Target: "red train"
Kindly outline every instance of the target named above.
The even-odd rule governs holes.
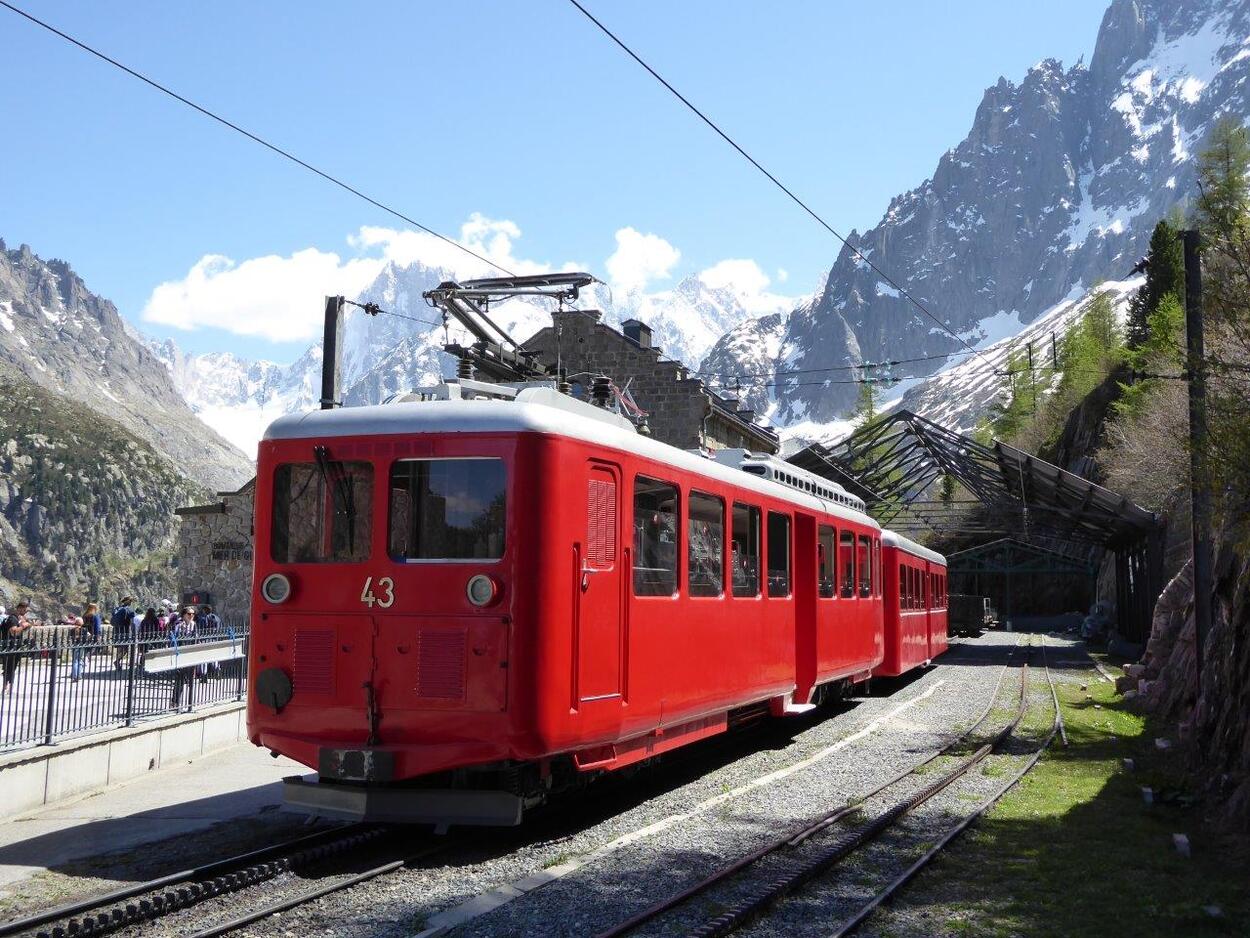
[[[841,487],[772,457],[724,450],[712,458],[653,441],[616,414],[541,386],[509,387],[462,380],[380,406],[321,411],[284,418],[271,425],[259,450],[248,724],[251,741],[317,769],[319,780],[287,779],[286,798],[293,807],[328,816],[449,823],[513,824],[550,793],[723,731],[744,720],[808,710],[824,695],[875,674],[901,674],[945,649],[945,614],[937,607],[945,572],[942,557],[882,530]]]

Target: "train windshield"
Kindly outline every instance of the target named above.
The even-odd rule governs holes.
[[[370,548],[373,478],[373,465],[361,462],[342,462],[322,459],[317,462],[281,464],[275,469],[271,526],[271,556],[277,563],[356,562],[367,560]]]
[[[502,460],[494,458],[467,458],[463,459],[403,460],[395,462],[390,472],[389,553],[394,560],[449,560],[498,559],[503,556],[506,513],[506,470]]]

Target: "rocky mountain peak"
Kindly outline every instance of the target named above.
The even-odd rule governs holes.
[[[60,260],[43,261],[25,243],[16,250],[0,250],[0,370],[83,405],[111,419],[140,440],[150,444],[196,482],[209,487],[224,488],[241,482],[250,470],[250,461],[195,418],[158,359],[129,332],[113,304],[93,294],[68,263]]]
[[[966,137],[940,157],[931,177],[891,200],[878,225],[849,241],[934,313],[941,325],[921,313],[846,246],[840,250],[820,297],[789,314],[774,369],[805,372],[780,379],[775,390],[776,418],[782,424],[837,421],[855,404],[856,385],[811,380],[817,369],[840,369],[890,359],[933,358],[908,369],[918,379],[967,355],[962,343],[988,344],[1013,334],[1102,279],[1121,279],[1144,249],[1154,223],[1193,191],[1194,156],[1214,121],[1224,114],[1250,115],[1250,6],[1238,0],[1114,0],[1104,17],[1089,69],[1043,58],[1016,82],[1002,78],[986,89]],[[729,348],[721,346],[718,361],[726,366]]]

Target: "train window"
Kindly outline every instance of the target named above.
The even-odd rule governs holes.
[[[692,491],[688,501],[688,590],[691,597],[715,597],[723,594],[724,567],[724,502],[720,498]]]
[[[871,538],[866,535],[860,535],[858,546],[859,588],[859,594],[863,599],[872,596],[872,585]]]
[[[909,603],[908,596],[908,588],[907,569],[904,564],[900,563],[898,574],[898,592],[899,606],[900,610],[908,608]]]
[[[855,536],[853,532],[848,530],[841,530],[840,535],[838,561],[838,567],[841,572],[841,595],[844,599],[853,597],[855,592],[855,573],[854,552]]]
[[[759,508],[738,503],[733,504],[731,571],[733,595],[737,597],[754,597],[760,594],[760,539],[761,517]]]
[[[768,512],[767,544],[768,574],[768,596],[773,597],[786,597],[790,595],[790,516],[782,513]]]
[[[327,459],[317,463],[288,463],[277,466],[274,476],[271,524],[271,557],[278,563],[356,562],[367,560],[370,552],[373,478],[373,465],[362,462],[342,462]]]
[[[634,484],[634,544],[633,567],[634,593],[638,596],[670,596],[677,591],[678,543],[678,508],[679,494],[676,485],[638,476]]]
[[[818,556],[819,596],[823,598],[834,598],[836,590],[836,534],[833,527],[822,525],[818,529]]]
[[[874,595],[881,598],[883,592],[882,583],[884,573],[884,569],[882,565],[881,546],[880,539],[874,537],[873,542]]]
[[[499,559],[504,551],[506,508],[506,469],[502,460],[494,458],[468,458],[464,459],[409,459],[393,462],[390,473],[390,494],[388,551],[393,560],[444,560]]]

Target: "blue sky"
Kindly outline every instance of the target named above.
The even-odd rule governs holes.
[[[23,0],[28,10],[445,233],[457,235],[476,212],[483,244],[533,264],[579,263],[606,278],[614,251],[618,274],[655,290],[730,258],[752,260],[778,294],[808,293],[839,247],[562,0],[369,3],[282,2],[192,4]],[[141,326],[197,351],[226,350],[289,361],[317,331],[318,308],[274,317],[272,329],[257,329],[257,312],[291,294],[288,283],[341,283],[346,293],[370,268],[353,257],[406,256],[397,220],[332,187],[0,8],[0,125],[6,128],[0,201],[0,237],[70,261],[90,285],[138,323],[160,283],[176,283],[161,295],[196,307]],[[873,226],[891,197],[928,177],[941,153],[965,135],[983,91],[1002,74],[1017,82],[1039,58],[1088,59],[1105,4],[1095,0],[1051,0],[1043,5],[1000,0],[760,3],[585,0],[588,7],[843,232]],[[212,275],[270,256],[207,291]]]

